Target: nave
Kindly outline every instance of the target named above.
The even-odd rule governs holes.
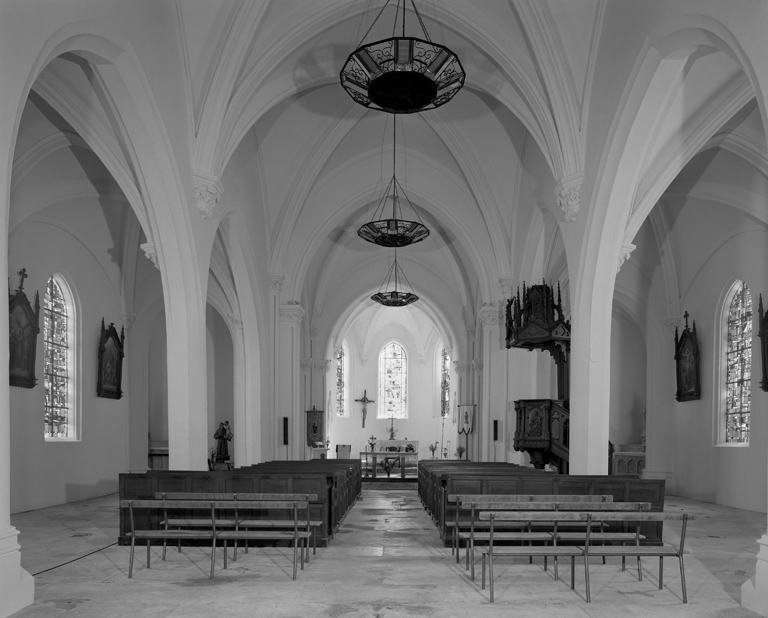
[[[403,483],[386,490],[378,483],[364,487],[362,497],[350,510],[328,548],[320,548],[295,581],[291,581],[289,548],[253,549],[223,570],[221,549],[217,554],[215,579],[207,579],[210,554],[208,548],[184,548],[181,554],[171,550],[165,563],[160,560],[160,548],[153,548],[151,571],[145,568],[145,550],[139,548],[132,581],[127,578],[129,547],[115,545],[118,531],[117,494],[13,515],[12,523],[20,532],[22,566],[35,576],[36,602],[13,616],[28,618],[52,617],[64,614],[85,618],[229,616],[369,618],[499,616],[513,611],[516,617],[566,616],[706,616],[749,617],[758,615],[738,605],[740,585],[754,569],[755,539],[763,532],[764,514],[670,496],[665,499],[665,510],[684,509],[697,517],[689,526],[686,543],[687,606],[681,603],[679,572],[672,560],[665,565],[664,591],[657,588],[657,561],[644,563],[643,582],[638,582],[632,568],[622,573],[617,564],[591,566],[592,603],[584,602],[583,570],[576,569],[576,592],[570,590],[568,576],[556,582],[540,565],[498,560],[495,565],[496,601],[492,606],[478,579],[474,583],[442,544],[436,528],[420,503],[415,490]]]

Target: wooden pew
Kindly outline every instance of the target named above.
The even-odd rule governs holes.
[[[288,473],[259,473],[245,468],[226,471],[164,471],[154,470],[143,473],[124,473],[119,475],[120,499],[153,499],[157,492],[226,493],[237,494],[258,493],[317,495],[318,499],[310,505],[311,519],[324,522],[318,530],[317,544],[322,547],[327,545],[333,533],[335,507],[332,483],[334,474],[318,470],[315,474],[302,472]],[[144,509],[136,513],[138,527],[145,529],[158,529],[161,517],[155,512]],[[128,512],[121,508],[119,544],[124,545],[130,544]]]
[[[494,527],[497,521],[537,521],[558,522],[577,521],[586,522],[586,530],[585,543],[581,546],[562,546],[542,547],[536,550],[542,555],[566,555],[571,557],[571,588],[574,589],[575,557],[580,555],[584,557],[586,596],[586,601],[590,603],[589,571],[588,556],[633,556],[659,557],[659,589],[663,589],[663,557],[677,557],[680,565],[683,603],[687,603],[683,555],[687,522],[695,518],[685,513],[643,512],[602,512],[582,511],[570,512],[510,511],[497,512],[491,511],[480,511],[479,520],[490,520],[490,539],[488,551],[483,554],[482,563],[482,588],[485,589],[485,565],[488,560],[490,588],[490,601],[494,602],[493,589],[493,557],[500,555],[526,555],[530,548],[522,547],[504,547],[502,551],[493,544]],[[670,521],[682,521],[682,526],[679,545],[666,544],[650,546],[593,546],[590,533],[592,521],[632,523],[637,525],[650,522],[659,524]],[[555,553],[546,553],[558,547]],[[642,575],[640,570],[639,579]]]
[[[448,505],[447,496],[453,494],[498,494],[521,495],[527,494],[546,495],[612,495],[614,502],[651,502],[651,511],[663,511],[665,483],[663,479],[641,479],[624,476],[619,477],[598,475],[590,476],[561,475],[549,473],[530,475],[518,474],[511,475],[464,476],[460,475],[445,478],[445,483],[442,511],[445,514],[440,516],[437,522],[444,539],[444,522],[454,518],[454,505]],[[648,521],[642,525],[641,533],[646,537],[644,544],[661,543],[662,524]],[[610,523],[611,530],[625,531],[620,523]],[[450,538],[446,538],[446,546],[450,545]]]

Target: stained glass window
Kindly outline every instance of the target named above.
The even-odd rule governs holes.
[[[377,406],[377,418],[388,418],[403,419],[408,417],[407,412],[407,357],[404,349],[396,343],[389,343],[381,352],[379,358],[379,400],[381,404]]]
[[[345,401],[344,392],[345,388],[344,375],[344,351],[342,346],[336,352],[336,410],[338,416],[345,416]]]
[[[440,386],[441,416],[446,417],[450,415],[450,356],[446,349],[443,347],[441,357],[441,382]]]
[[[725,441],[729,443],[748,443],[750,430],[752,343],[752,301],[751,294],[745,282],[738,286],[730,304],[728,312],[727,331],[726,364],[727,369],[726,380]]]
[[[73,438],[70,422],[68,388],[68,359],[70,352],[68,338],[68,314],[66,301],[59,285],[52,276],[48,281],[44,297],[43,310],[44,388],[45,397],[44,412],[45,438]]]

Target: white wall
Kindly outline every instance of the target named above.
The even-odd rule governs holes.
[[[125,470],[127,457],[128,402],[126,398],[115,400],[96,397],[98,345],[101,321],[119,323],[120,302],[114,286],[91,252],[73,235],[53,223],[27,222],[15,229],[10,238],[9,251],[9,271],[13,273],[25,267],[29,276],[25,283],[26,296],[34,303],[34,291],[40,291],[41,305],[48,277],[55,273],[64,273],[79,300],[78,335],[79,409],[81,421],[80,440],[72,442],[44,441],[43,415],[44,411],[42,306],[40,320],[41,332],[37,340],[36,363],[37,386],[31,389],[11,388],[11,513],[85,499],[117,491],[119,473]],[[12,281],[11,286],[14,291],[19,283]]]
[[[379,330],[373,338],[370,348],[372,353],[364,365],[357,350],[353,345],[347,360],[350,365],[350,378],[351,414],[349,418],[336,416],[334,410],[330,410],[330,457],[335,457],[335,444],[351,444],[353,458],[365,449],[370,436],[375,436],[380,440],[389,438],[389,419],[377,419],[378,394],[378,353],[383,346],[393,339],[405,348],[408,359],[408,399],[409,419],[395,420],[396,439],[419,440],[419,459],[432,457],[428,447],[430,443],[441,442],[446,447],[450,446],[449,457],[454,458],[458,441],[457,426],[453,421],[454,414],[444,422],[440,416],[439,399],[439,351],[436,346],[442,344],[434,337],[425,353],[423,365],[419,362],[412,338],[401,326],[393,324]],[[362,428],[362,404],[353,401],[362,397],[364,389],[375,403],[369,404],[365,428]],[[335,398],[335,362],[328,383]],[[452,370],[452,383],[456,380],[455,374]],[[452,401],[452,412],[456,403]]]
[[[645,407],[646,385],[646,346],[643,336],[634,324],[620,311],[614,310],[612,318],[611,343],[611,378],[609,439],[615,446],[621,444],[641,444],[643,429],[643,411]]]
[[[244,430],[234,424],[234,351],[230,331],[220,314],[209,306],[206,314],[207,328],[208,398],[209,424],[209,449],[215,447],[216,441],[213,436],[220,422],[229,421],[233,433]],[[234,463],[234,439],[229,445],[229,453]]]
[[[696,321],[701,357],[701,400],[677,404],[671,395],[668,409],[670,426],[675,432],[673,480],[671,492],[695,499],[764,512],[766,503],[768,427],[765,411],[768,407],[768,394],[759,388],[760,373],[759,341],[755,327],[753,342],[752,406],[750,444],[746,446],[716,446],[715,417],[720,411],[720,404],[714,400],[715,392],[713,381],[719,379],[714,358],[716,329],[720,314],[719,302],[724,290],[735,274],[747,281],[753,295],[754,313],[757,317],[758,294],[763,291],[764,304],[768,293],[768,235],[765,230],[752,230],[732,237],[718,248],[697,274],[684,300],[684,307]],[[674,345],[670,337],[670,357]]]

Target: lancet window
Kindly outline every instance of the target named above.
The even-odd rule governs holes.
[[[381,404],[377,406],[377,418],[386,418],[403,419],[408,417],[407,406],[407,356],[402,346],[392,342],[384,347],[379,356],[379,400]]]
[[[728,307],[727,322],[727,341],[725,353],[726,374],[725,443],[748,443],[750,431],[752,358],[752,296],[746,283],[742,282],[737,287]]]

